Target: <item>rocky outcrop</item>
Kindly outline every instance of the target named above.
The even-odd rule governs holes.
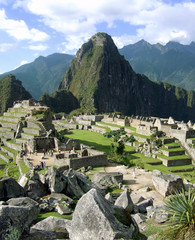
[[[97,172],[99,173],[95,173],[92,178],[91,181],[98,186],[105,188],[111,187],[118,186],[119,183],[122,183],[123,179],[123,174],[119,173],[115,173]]]
[[[134,205],[131,199],[130,194],[128,189],[124,190],[126,191],[123,191],[121,195],[116,199],[115,204],[116,207],[120,207],[124,209],[125,209],[126,212],[131,213],[133,211],[134,207]]]
[[[67,178],[54,167],[50,167],[50,168],[46,173],[44,177],[45,178],[45,182],[48,186],[50,190],[50,192],[54,192],[59,193],[64,192],[62,191],[66,188],[67,182]]]
[[[181,190],[184,189],[184,186],[182,178],[177,175],[169,174],[163,174],[159,171],[154,169],[152,177],[153,184],[155,188],[161,195],[165,197],[169,195],[174,194],[177,192],[183,191]]]
[[[0,206],[0,233],[1,239],[19,239],[22,234],[24,231],[28,231],[28,229],[32,223],[33,220],[37,219],[38,213],[38,204],[33,201],[33,200],[26,198],[22,198],[20,199],[12,199],[7,203],[10,205],[4,205]]]
[[[67,179],[67,183],[65,191],[64,191],[68,196],[80,198],[84,194],[86,193],[93,188],[95,188],[99,190],[84,174],[80,173],[77,172],[71,169],[64,173]]]
[[[137,227],[136,223],[132,220],[130,227],[124,225],[117,220],[114,215],[112,205],[107,201],[105,199],[100,193],[100,192],[95,189],[91,189],[89,192],[82,196],[78,202],[74,212],[72,222],[71,221],[70,238],[72,240],[98,240],[102,239],[107,240],[123,238],[125,239],[134,238],[135,233],[137,232]]]
[[[6,176],[1,178],[0,179],[0,200],[7,200],[11,198],[23,197],[26,194],[24,188],[19,185],[13,178]]]

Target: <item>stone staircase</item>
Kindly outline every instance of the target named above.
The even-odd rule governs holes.
[[[27,109],[13,108],[9,108],[8,111],[3,114],[4,115],[0,117],[0,137],[1,141],[0,152],[0,159],[8,163],[9,162],[15,160],[15,158],[17,154],[22,148],[22,144],[23,144],[35,136],[39,136],[45,132],[44,127],[35,121],[31,120],[25,120],[26,116],[30,115],[30,111]],[[20,138],[16,138],[16,132],[19,125],[19,124],[22,120],[25,126],[26,127],[22,127],[21,133],[21,137]]]
[[[192,161],[190,157],[186,155],[185,150],[173,139],[166,139],[165,141],[164,139],[164,144],[162,148],[160,150],[161,152],[162,153],[157,155],[157,158],[162,161],[163,165],[168,166],[166,167],[177,166],[188,165],[192,164]]]

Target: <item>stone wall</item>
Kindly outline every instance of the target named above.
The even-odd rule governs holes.
[[[107,155],[105,154],[99,154],[101,155],[89,156],[88,156],[80,158],[73,158],[69,160],[69,164],[70,168],[74,169],[78,169],[82,167],[93,166],[91,167],[106,166],[108,164]]]

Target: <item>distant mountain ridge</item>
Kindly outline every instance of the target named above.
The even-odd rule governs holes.
[[[66,72],[62,81],[59,86],[59,90],[65,89],[70,91],[78,100],[82,108],[91,109],[96,109],[100,112],[121,112],[126,115],[133,115],[168,117],[171,116],[176,119],[188,121],[190,119],[195,122],[195,92],[191,91],[186,91],[182,88],[173,86],[167,83],[156,83],[149,80],[146,76],[135,73],[127,60],[120,54],[111,37],[105,33],[97,33],[79,49],[69,68]],[[145,49],[149,49],[147,45]],[[159,50],[154,49],[154,52]]]
[[[136,43],[128,45],[119,50],[120,54],[124,55],[125,57],[130,63],[134,70],[138,73],[145,74],[150,80],[155,81],[162,81],[170,83],[181,87],[190,90],[195,90],[195,43],[191,41],[191,44],[187,45],[183,45],[177,42],[169,42],[164,46],[158,43],[153,45],[143,40]]]
[[[26,100],[32,98],[31,94],[25,90],[26,89],[22,86],[22,82],[18,80],[16,80],[15,76],[11,74],[9,74],[0,79],[0,115],[4,114],[3,113],[3,112],[7,111],[8,108],[13,106],[14,101],[19,100]]]
[[[66,70],[69,66],[74,56],[66,54],[55,53],[46,57],[41,56],[36,59],[31,63],[23,65],[15,70],[8,72],[15,75],[17,79],[21,80],[26,90],[30,92],[35,99],[39,99],[41,95],[45,92],[50,93],[54,92],[57,88]],[[0,78],[4,76],[9,73],[5,73],[1,75],[0,74]]]

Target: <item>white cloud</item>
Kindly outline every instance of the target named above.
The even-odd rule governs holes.
[[[6,52],[10,50],[13,46],[13,44],[9,43],[4,43],[0,44],[0,52]]]
[[[45,41],[49,39],[49,35],[44,32],[38,30],[34,28],[30,29],[28,27],[24,21],[22,20],[16,20],[8,19],[5,13],[5,11],[4,9],[0,9],[0,29],[5,31],[11,36],[18,40],[29,40],[33,42],[39,42]]]
[[[48,47],[47,45],[43,45],[39,44],[41,45],[30,45],[29,48],[31,50],[39,51],[43,51],[49,48]]]
[[[18,66],[13,69],[16,69],[22,66],[23,65],[24,65],[28,63],[30,63],[26,60],[22,60]]]
[[[77,48],[83,42],[97,31],[97,25],[101,23],[106,23],[108,28],[114,28],[117,20],[119,20],[137,27],[137,32],[133,35],[113,36],[114,40],[120,46],[143,39],[144,39],[152,43],[160,42],[165,43],[171,40],[177,40],[183,43],[188,43],[194,39],[195,39],[195,30],[194,26],[195,18],[195,3],[188,0],[184,0],[180,3],[175,3],[171,4],[165,3],[161,0],[105,0],[96,0],[92,1],[86,0],[36,0],[17,0],[15,6],[16,7],[22,7],[34,14],[38,16],[40,21],[41,21],[47,26],[55,30],[55,31],[63,33],[65,37],[65,51]]]

